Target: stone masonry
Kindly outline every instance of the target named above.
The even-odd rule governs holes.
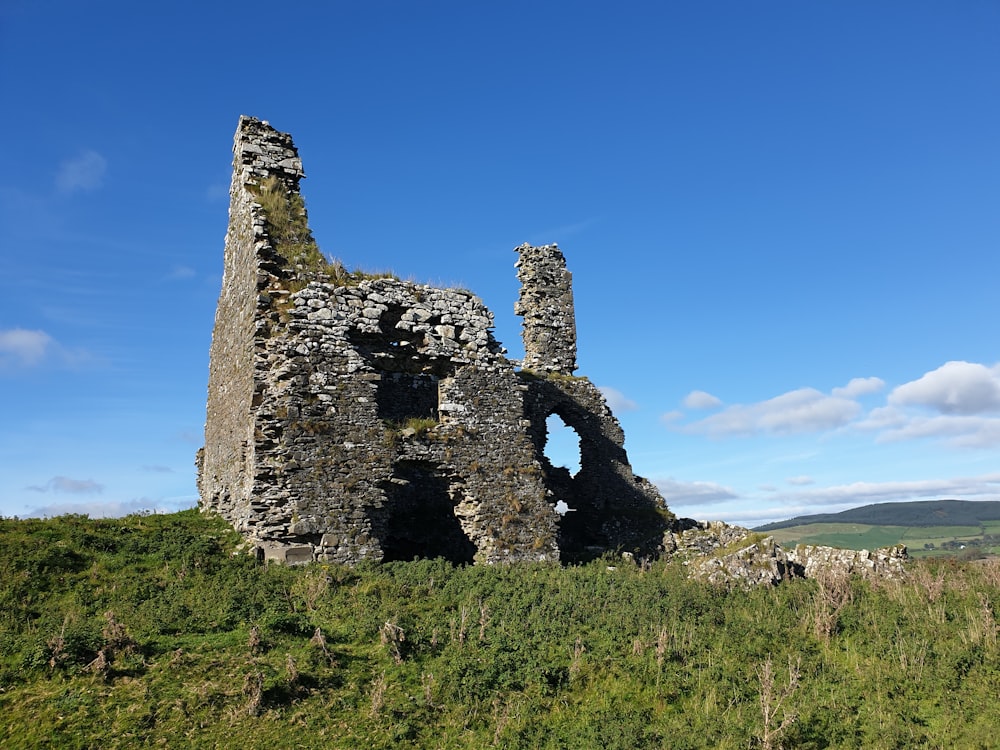
[[[572,290],[572,276],[566,267],[564,256],[555,245],[536,247],[524,244],[515,249],[520,255],[516,265],[519,280],[522,284],[520,298],[515,305],[515,313],[523,317],[524,368],[536,371],[560,373],[571,376],[577,368],[575,313]]]
[[[318,260],[298,188],[304,172],[291,137],[254,118],[242,117],[237,130],[223,281],[212,337],[205,444],[198,457],[201,508],[221,514],[256,547],[260,556],[291,563],[318,560],[350,563],[441,556],[458,563],[540,560],[584,561],[611,550],[647,556],[657,553],[673,518],[653,484],[632,474],[620,426],[595,385],[576,376],[576,338],[571,276],[557,246],[518,246],[521,293],[515,310],[524,320],[525,360],[519,364],[507,359],[493,335],[493,315],[473,293],[354,273]],[[580,437],[581,469],[574,475],[548,461],[546,419],[555,413]]]

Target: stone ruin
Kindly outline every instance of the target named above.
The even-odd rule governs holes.
[[[524,361],[509,360],[493,335],[493,315],[473,293],[348,271],[323,257],[313,241],[298,184],[305,174],[291,137],[254,118],[241,117],[236,134],[223,281],[212,337],[205,442],[197,457],[200,506],[223,516],[254,545],[259,557],[293,564],[318,560],[345,563],[443,557],[457,563],[528,561],[584,562],[611,551],[632,559],[668,555],[681,559],[693,576],[721,586],[751,586],[832,574],[887,578],[903,576],[907,550],[901,546],[868,552],[811,546],[784,551],[773,539],[722,523],[675,518],[652,483],[633,474],[625,451],[623,432],[599,390],[576,372],[576,333],[571,277],[559,247],[520,245],[516,267],[522,289],[514,311],[523,318]],[[580,469],[575,475],[546,458],[547,418],[557,414],[580,438]]]
[[[241,117],[236,133],[223,280],[212,337],[205,442],[197,461],[201,508],[221,514],[257,548],[258,556],[290,563],[318,560],[347,563],[443,557],[460,564],[530,560],[580,562],[610,551],[646,556],[657,554],[674,519],[654,485],[631,472],[621,427],[598,389],[576,372],[576,336],[571,277],[558,246],[519,246],[516,267],[522,290],[514,312],[523,317],[524,361],[510,361],[493,335],[493,315],[473,293],[348,271],[322,257],[313,241],[298,186],[305,173],[291,137],[254,118]],[[580,438],[580,468],[576,474],[552,464],[545,454],[548,417],[558,415]]]

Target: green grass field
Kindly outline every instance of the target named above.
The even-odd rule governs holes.
[[[241,541],[222,521],[189,512],[93,521],[80,516],[0,522],[0,747],[70,749],[150,747],[482,750],[641,749],[853,748],[994,747],[1000,712],[996,697],[1000,668],[996,611],[1000,608],[1000,559],[974,564],[951,560],[911,561],[906,581],[802,580],[747,591],[721,588],[691,580],[678,560],[640,566],[609,557],[581,567],[540,564],[454,567],[441,559],[346,567],[318,564],[297,568],[260,565],[233,550]],[[877,538],[870,528],[839,529],[844,538]]]
[[[989,543],[984,540],[985,535],[1000,536],[1000,522],[991,521],[979,526],[936,526],[924,527],[886,526],[851,523],[817,523],[785,528],[769,532],[782,545],[788,547],[799,544],[824,545],[849,549],[873,549],[898,544],[906,544],[911,557],[956,555],[973,548],[984,553],[1000,554],[1000,543]]]

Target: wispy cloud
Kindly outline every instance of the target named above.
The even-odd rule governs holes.
[[[188,266],[180,265],[174,265],[166,276],[166,280],[173,281],[188,279],[196,276],[196,271]]]
[[[94,355],[84,349],[71,349],[63,346],[45,331],[19,328],[10,329],[0,329],[0,372],[17,371],[52,363],[67,367],[79,367],[95,361]]]
[[[984,449],[1000,445],[1000,418],[980,416],[948,416],[944,415],[930,416],[908,414],[904,412],[895,412],[890,407],[880,411],[879,420],[886,420],[891,413],[896,424],[884,427],[876,438],[877,442],[884,443],[927,438],[944,440],[954,447]]]
[[[687,424],[680,424],[685,413],[675,410],[663,415],[661,420],[673,429],[691,434],[700,434],[715,438],[738,436],[771,435],[790,435],[820,432],[844,427],[861,415],[863,410],[857,398],[877,392],[885,386],[884,381],[877,377],[853,378],[847,385],[833,388],[829,394],[808,387],[796,389],[766,400],[749,404],[732,404],[716,413]],[[723,400],[703,390],[693,390],[682,401],[684,409],[695,410],[713,409],[723,405]]]
[[[628,398],[618,390],[607,386],[600,386],[598,389],[604,396],[609,406],[613,412],[618,412],[633,411],[638,409],[638,404],[634,401]]]
[[[846,386],[834,388],[831,393],[834,397],[854,398],[878,392],[884,388],[885,383],[882,379],[875,377],[869,377],[865,378],[853,378]]]
[[[800,476],[791,477],[786,479],[787,483],[794,486],[802,486],[814,484],[814,480],[811,476],[802,475]]]
[[[107,160],[98,152],[91,150],[84,150],[76,156],[61,163],[55,180],[57,189],[61,192],[68,194],[83,191],[92,191],[102,186],[107,167]]]
[[[141,467],[144,472],[155,473],[174,473],[173,469],[167,466],[159,465],[145,465]]]
[[[781,499],[789,504],[805,507],[832,505],[844,505],[848,507],[864,504],[895,501],[959,498],[971,499],[996,496],[1000,491],[1000,472],[977,476],[945,479],[875,482],[859,482],[805,490],[783,494]]]
[[[31,485],[26,488],[31,491],[46,493],[50,492],[72,494],[98,494],[102,492],[104,488],[100,483],[89,479],[83,480],[70,478],[63,476],[57,476],[50,479],[45,483],[41,485]]]
[[[672,478],[656,479],[654,483],[660,491],[669,506],[679,505],[683,506],[706,505],[718,503],[738,498],[737,494],[729,488],[712,482],[696,481],[689,482],[681,481]]]
[[[689,393],[682,402],[684,407],[691,409],[709,409],[721,406],[723,402],[717,397],[704,391],[696,390]]]
[[[40,363],[53,343],[52,337],[44,331],[15,328],[0,331],[0,369],[12,367],[30,367]]]
[[[861,407],[856,401],[840,396],[828,395],[812,388],[801,388],[768,400],[748,405],[739,404],[730,406],[718,413],[682,427],[685,432],[707,435],[713,437],[746,436],[759,434],[784,435],[815,432],[837,428],[847,424],[861,413]]]

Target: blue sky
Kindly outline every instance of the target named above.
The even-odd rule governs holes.
[[[516,357],[520,352],[513,246],[558,241],[574,274],[581,370],[605,391],[625,430],[635,471],[656,481],[678,514],[747,524],[889,500],[1000,498],[1000,294],[1000,5],[993,1],[525,2],[133,3],[8,0],[0,6],[0,132],[7,149],[0,187],[0,514],[19,516],[179,509],[196,503],[193,456],[201,444],[212,320],[220,284],[233,133],[240,113],[260,117],[293,134],[309,176],[302,187],[321,249],[347,264],[475,290],[497,315],[496,335]]]

